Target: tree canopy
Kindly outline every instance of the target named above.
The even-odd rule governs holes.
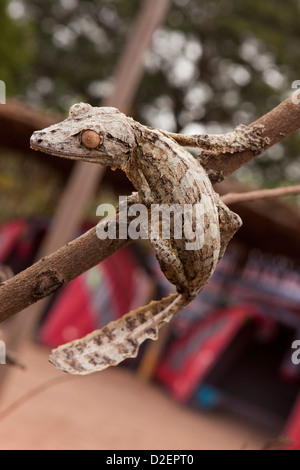
[[[145,59],[145,75],[130,112],[136,119],[153,126],[174,131],[220,133],[240,123],[248,124],[268,111],[293,92],[291,83],[300,78],[300,52],[298,45],[300,34],[299,14],[300,5],[298,0],[279,2],[252,0],[174,0],[165,23],[155,34],[152,47]],[[31,103],[65,112],[75,102],[82,100],[98,106],[109,91],[116,61],[129,34],[141,0],[14,0],[2,2],[0,9],[0,25],[4,41],[0,47],[0,78],[7,81],[10,94],[17,95]],[[300,139],[295,135],[240,171],[240,177],[269,185],[297,181],[300,175]]]

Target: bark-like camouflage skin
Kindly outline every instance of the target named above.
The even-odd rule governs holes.
[[[121,113],[116,108],[94,108],[87,104],[80,103],[71,108],[69,118],[42,131],[35,132],[30,140],[32,148],[54,155],[70,159],[87,161],[122,169],[136,188],[138,194],[131,196],[149,208],[153,204],[181,205],[202,203],[204,207],[204,243],[201,249],[186,250],[186,239],[154,240],[150,238],[162,270],[169,281],[176,286],[178,293],[129,313],[116,322],[112,322],[100,331],[96,331],[84,338],[59,347],[52,352],[50,359],[57,367],[69,373],[85,375],[117,364],[126,358],[136,356],[140,344],[147,338],[155,339],[162,323],[167,322],[199,293],[210,278],[223,254],[229,241],[241,225],[241,219],[221,202],[214,190],[206,172],[192,155],[176,141],[176,135],[146,127]],[[261,143],[255,129],[249,134],[249,128],[240,127],[236,135],[231,134],[229,145],[225,136],[212,136],[212,147],[208,145],[209,136],[205,136],[206,147],[213,151],[213,145],[218,145],[218,152],[222,146],[225,152],[234,145],[245,146],[256,145],[258,149]],[[87,147],[90,143],[98,146],[92,149]],[[196,229],[196,220],[193,220],[193,228]],[[239,138],[239,131],[242,138],[242,145]],[[94,131],[89,134],[83,134],[87,131]]]

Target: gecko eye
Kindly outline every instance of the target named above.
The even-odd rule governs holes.
[[[81,141],[84,145],[86,147],[89,149],[94,149],[98,147],[102,142],[102,139],[100,135],[96,132],[92,130],[87,130],[83,132],[81,136]]]

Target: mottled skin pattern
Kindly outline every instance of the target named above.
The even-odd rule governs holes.
[[[135,356],[141,343],[148,338],[156,339],[161,323],[167,322],[199,293],[210,278],[223,255],[229,241],[241,225],[241,220],[222,203],[213,189],[211,182],[205,171],[191,154],[181,146],[187,143],[179,143],[180,136],[149,128],[140,124],[113,108],[94,108],[89,105],[80,103],[71,108],[69,118],[58,124],[34,133],[31,139],[32,148],[57,156],[96,163],[122,169],[138,191],[130,197],[150,208],[150,204],[189,204],[193,205],[201,202],[204,206],[204,246],[197,250],[186,250],[186,239],[150,240],[154,248],[162,270],[169,281],[176,286],[178,293],[129,313],[119,320],[108,325],[100,331],[95,331],[83,339],[74,341],[53,351],[50,360],[59,368],[67,372],[82,375],[104,369],[111,365],[116,365],[126,358]],[[208,145],[209,136],[204,136],[207,148],[213,151],[217,141],[218,151],[222,148],[226,151],[237,143],[241,144],[238,137],[233,133],[232,145],[228,144],[226,136],[212,136],[212,147]],[[246,132],[240,131],[244,147],[256,145],[258,149],[261,143],[255,132],[248,138],[249,128],[245,128]],[[196,221],[192,220],[194,230]]]

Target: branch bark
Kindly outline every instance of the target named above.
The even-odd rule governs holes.
[[[300,104],[295,104],[292,98],[288,98],[272,110],[251,124],[250,127],[254,125],[260,124],[264,126],[264,130],[262,133],[261,137],[266,137],[270,139],[270,143],[263,149],[263,153],[268,149],[297,131],[300,127]],[[199,158],[200,163],[206,168],[217,172],[221,171],[225,178],[241,167],[257,157],[257,153],[250,150],[238,153],[231,154],[229,153],[225,154],[219,153],[220,154],[204,153],[204,156]]]
[[[43,259],[19,274],[0,285],[0,323],[41,299],[46,297],[81,274],[104,260],[120,249],[128,245],[131,241],[130,239],[124,240],[99,240],[96,233],[96,226],[82,236]],[[270,139],[269,148],[290,135],[300,128],[300,105],[294,104],[291,97],[252,124],[263,124],[265,128],[263,136]],[[258,155],[253,152],[247,151],[241,153],[229,154],[210,155],[205,162],[205,166],[217,172],[222,172],[226,177]],[[119,224],[119,218],[118,213],[116,217],[102,223],[104,224]],[[128,200],[128,207],[132,204]],[[132,221],[128,218],[128,224]]]
[[[101,240],[97,237],[96,226],[83,235],[46,257],[42,259],[30,267],[0,285],[0,322],[4,321],[22,310],[53,293],[61,287],[121,249],[128,245],[131,241],[130,239],[120,240],[122,239],[110,240],[112,239]],[[101,226],[109,230],[109,225],[116,225],[118,234],[119,224],[122,220],[117,212],[116,216],[102,222]],[[131,202],[129,197],[128,202],[128,209],[134,201]],[[128,218],[128,222],[133,219]]]

